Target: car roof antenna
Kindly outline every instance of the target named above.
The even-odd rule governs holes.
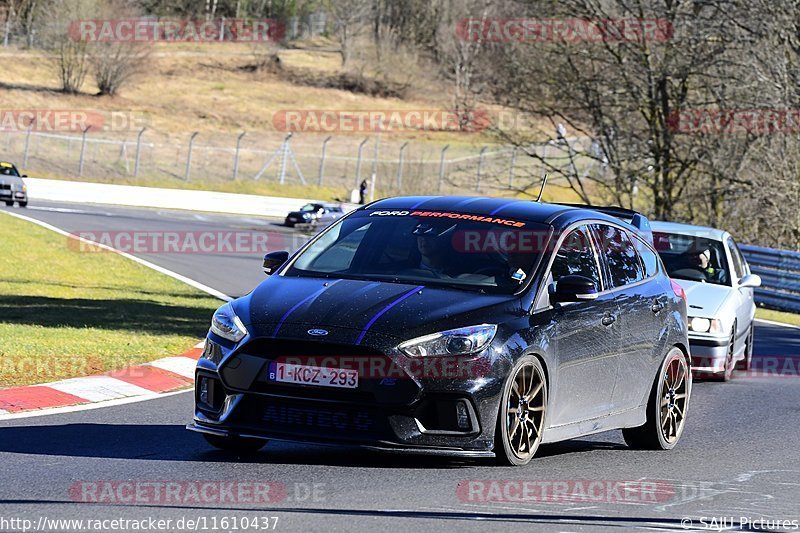
[[[539,193],[537,197],[536,202],[541,202],[542,196],[547,183],[548,177],[548,173],[543,176],[541,187]]]

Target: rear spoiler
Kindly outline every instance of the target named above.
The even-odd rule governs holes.
[[[654,245],[653,233],[648,218],[636,211],[616,206],[595,206],[587,204],[578,204],[561,203],[557,204],[570,207],[593,210],[618,218],[636,228],[638,232],[649,244]]]

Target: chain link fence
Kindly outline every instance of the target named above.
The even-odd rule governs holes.
[[[13,160],[29,175],[43,174],[109,182],[140,182],[175,187],[189,182],[207,184],[210,189],[220,182],[270,182],[275,184],[316,185],[339,190],[344,198],[364,180],[381,195],[414,194],[487,194],[537,188],[545,172],[541,161],[527,152],[546,158],[549,165],[567,168],[570,163],[567,146],[554,143],[528,146],[524,149],[496,145],[478,146],[466,142],[446,145],[398,140],[379,134],[361,137],[345,134],[335,136],[245,132],[239,135],[211,134],[192,132],[181,138],[170,137],[148,129],[137,132],[85,134],[7,131],[0,137],[5,159]],[[584,150],[578,141],[572,140],[569,149],[578,154]]]

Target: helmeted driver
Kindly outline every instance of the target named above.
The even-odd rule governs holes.
[[[452,266],[447,264],[447,253],[450,245],[447,241],[456,225],[439,225],[426,222],[420,222],[412,231],[412,235],[416,236],[417,248],[420,254],[420,261],[416,268],[429,271],[438,274],[446,274],[447,267]]]

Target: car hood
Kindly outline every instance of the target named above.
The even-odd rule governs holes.
[[[251,293],[233,302],[236,313],[255,336],[282,337],[299,328],[287,327],[292,325],[338,331],[353,330],[353,341],[362,339],[368,334],[407,339],[434,332],[460,327],[500,321],[502,312],[521,314],[521,305],[518,298],[511,295],[486,295],[473,292],[437,287],[427,287],[420,283],[411,284],[338,279],[274,276],[264,281]]]
[[[0,184],[10,184],[16,188],[20,188],[24,185],[24,181],[20,177],[8,176],[2,175],[4,176],[0,176]]]
[[[686,293],[688,306],[688,314],[691,316],[699,316],[709,318],[716,317],[727,299],[731,294],[732,288],[726,286],[687,280],[675,279],[674,281],[680,285]]]

